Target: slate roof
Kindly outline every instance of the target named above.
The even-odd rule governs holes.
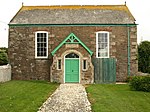
[[[93,5],[89,5],[81,6],[77,5],[75,6],[22,6],[20,10],[17,13],[12,19],[10,22],[10,24],[134,24],[135,22],[135,20],[133,16],[126,5],[96,5],[98,6]]]

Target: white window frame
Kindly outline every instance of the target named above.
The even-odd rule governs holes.
[[[88,69],[88,59],[87,58],[83,58],[82,61],[82,69],[83,71],[87,71]],[[86,60],[86,69],[84,69],[84,60]]]
[[[48,58],[48,32],[46,31],[39,31],[35,32],[35,58]],[[46,41],[47,45],[46,48],[47,46],[46,56],[37,56],[37,34],[40,33],[46,33]]]
[[[57,70],[59,70],[63,69],[62,68],[62,60],[63,59],[59,58],[57,60]],[[59,68],[59,59],[61,61],[60,65],[60,69]]]
[[[109,58],[109,46],[110,48],[109,41],[109,32],[107,31],[99,31],[97,32],[96,33],[96,58]],[[108,50],[107,53],[108,51],[108,56],[103,57],[99,57],[98,54],[98,34],[100,33],[107,33],[108,35],[108,40],[107,38],[108,42],[107,41],[108,45]]]

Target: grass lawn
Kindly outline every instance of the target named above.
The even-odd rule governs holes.
[[[150,92],[146,92],[130,91],[128,84],[124,85],[106,84],[94,84],[92,85],[88,85],[88,87],[86,89],[87,92],[91,103],[92,105],[93,112],[150,112]]]
[[[36,112],[38,109],[42,104],[54,91],[58,86],[58,84],[50,83],[49,83],[45,81],[9,81],[11,82],[1,83],[0,84],[0,112]]]

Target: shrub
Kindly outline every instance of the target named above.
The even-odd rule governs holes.
[[[126,82],[130,82],[131,81],[133,76],[128,76],[126,80]]]
[[[150,76],[148,75],[146,76],[133,76],[132,79],[131,77],[129,81],[131,89],[133,90],[142,91],[150,92]]]
[[[7,55],[5,52],[6,51],[0,50],[0,65],[4,65],[8,64],[8,60]]]
[[[144,73],[150,73],[150,42],[148,41],[144,41],[140,43],[138,47],[138,70]]]

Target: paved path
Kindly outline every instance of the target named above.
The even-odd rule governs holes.
[[[61,84],[57,89],[51,96],[51,98],[50,96],[44,104],[43,102],[43,106],[41,106],[38,112],[91,112],[91,108],[90,103],[87,98],[87,94],[85,90],[84,86],[83,86],[80,84]]]

